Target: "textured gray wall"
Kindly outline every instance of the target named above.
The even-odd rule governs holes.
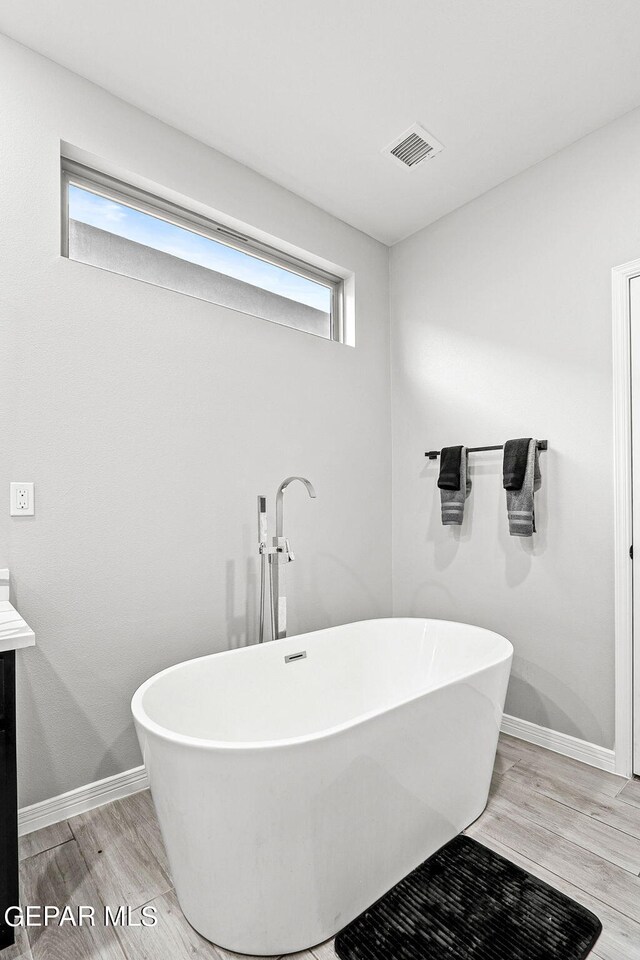
[[[242,312],[259,317],[267,316],[269,320],[297,328],[306,332],[327,337],[330,330],[330,316],[322,311],[201,266],[72,219],[69,224],[69,254],[74,259],[155,284],[224,306],[231,306]]]
[[[460,619],[493,628],[514,641],[515,656],[506,709],[517,716],[610,748],[613,744],[614,668],[611,300],[611,267],[640,256],[640,111],[635,111],[512,179],[391,249],[394,411],[394,600],[396,613]],[[473,488],[461,530],[440,526],[436,463],[424,460],[424,450],[451,444],[485,445],[524,435],[548,438],[551,449],[541,455],[543,485],[536,502],[539,531],[532,540],[509,538],[499,453],[471,455]]]
[[[387,249],[277,186],[14,43],[0,37],[0,115],[2,119],[0,198],[0,339],[0,492],[14,479],[36,481],[36,517],[9,519],[7,505],[0,511],[0,565],[11,567],[15,603],[37,634],[37,648],[19,654],[20,803],[25,805],[129,768],[141,762],[128,706],[139,682],[170,663],[255,640],[257,603],[256,496],[264,492],[272,502],[278,482],[291,473],[306,474],[316,485],[318,500],[310,501],[301,487],[288,490],[285,521],[298,559],[288,570],[291,632],[390,613],[390,411]],[[60,257],[59,192],[60,138],[169,189],[172,194],[216,210],[356,272],[356,349]]]

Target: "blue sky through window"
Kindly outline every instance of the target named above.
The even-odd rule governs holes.
[[[328,287],[251,256],[233,248],[117,202],[69,184],[69,218],[95,227],[227,275],[330,314],[331,293]]]

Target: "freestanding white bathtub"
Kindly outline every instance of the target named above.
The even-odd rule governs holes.
[[[133,696],[132,708],[179,902],[187,919],[204,937],[229,950],[257,955],[276,955],[297,951],[328,939],[481,814],[486,804],[512,656],[512,645],[499,635],[477,627],[446,621],[415,619],[365,621],[208,656],[173,666],[146,681]]]

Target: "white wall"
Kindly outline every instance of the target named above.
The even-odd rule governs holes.
[[[36,517],[10,520],[7,505],[0,512],[0,565],[10,565],[16,605],[37,633],[37,649],[19,654],[20,804],[28,804],[122,770],[141,762],[129,712],[129,699],[139,682],[170,663],[254,640],[256,627],[256,496],[261,492],[273,499],[278,482],[292,472],[309,476],[319,497],[310,502],[301,486],[288,490],[285,521],[298,559],[289,570],[291,632],[390,613],[390,424],[387,248],[257,175],[7,39],[0,39],[0,274],[1,369],[0,378],[0,493],[12,479],[36,481]],[[59,164],[60,139],[355,272],[357,305],[355,349],[59,257]]]
[[[15,602],[37,632],[38,648],[19,654],[20,802],[24,805],[133,766],[140,760],[129,714],[129,696],[142,679],[169,663],[254,640],[256,625],[255,499],[293,471],[309,476],[319,492],[313,503],[295,486],[287,494],[287,524],[298,559],[289,571],[292,631],[389,613],[391,600],[389,333],[386,248],[243,167],[6,39],[0,38],[0,337],[0,492],[12,480],[35,480],[37,509],[34,520],[10,518],[0,509],[0,564],[11,566]],[[395,613],[456,618],[495,628],[514,640],[516,656],[506,709],[516,715],[609,747],[613,742],[613,600],[611,442],[610,267],[640,255],[640,112],[635,111],[462,208],[391,250],[393,337],[393,580]],[[356,272],[356,350],[59,257],[59,153],[63,139],[119,168]],[[474,487],[461,532],[440,526],[435,464],[424,461],[424,449],[460,442],[475,445],[530,434],[550,439],[537,506],[540,533],[530,542],[508,537],[499,454],[472,458]]]
[[[506,710],[517,716],[608,747],[613,745],[613,605],[611,267],[640,256],[640,111],[635,111],[507,182],[393,248],[391,259],[392,307],[394,601],[396,614],[429,615],[471,621],[500,631],[515,643],[515,659]],[[484,445],[523,435],[549,439],[550,452],[541,454],[543,485],[537,499],[538,533],[531,541],[508,537],[500,454],[471,455],[473,489],[461,531],[440,525],[436,462],[425,461],[424,450],[452,444]]]

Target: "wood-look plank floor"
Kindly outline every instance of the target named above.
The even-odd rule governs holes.
[[[489,802],[484,814],[465,832],[587,907],[600,917],[604,930],[591,955],[594,960],[640,960],[640,781],[628,781],[510,737],[501,735]],[[2,960],[237,960],[238,956],[201,938],[185,920],[178,905],[150,794],[145,791],[24,837],[20,843],[22,898],[24,904],[94,905],[97,925],[19,929],[17,945],[2,955]],[[147,902],[155,906],[158,920],[155,927],[106,927],[102,925],[103,906],[131,905],[134,920]],[[337,960],[332,940],[294,956],[290,960]]]

